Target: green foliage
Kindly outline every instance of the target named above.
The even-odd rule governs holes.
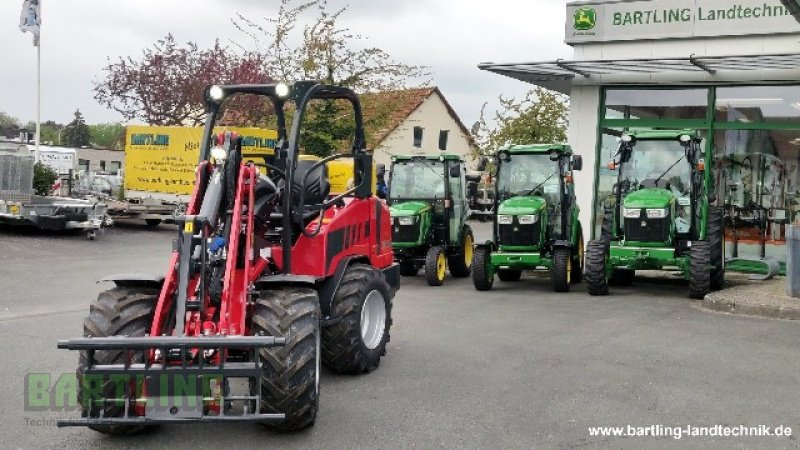
[[[65,126],[62,132],[62,138],[64,146],[79,148],[90,145],[90,130],[83,117],[82,113],[78,110],[75,111],[73,121]]]
[[[33,188],[34,188],[36,195],[49,195],[51,188],[59,176],[52,168],[38,161],[34,166]]]
[[[17,118],[10,115],[4,112],[0,111],[0,128],[17,128],[20,126],[20,122]]]
[[[494,128],[489,128],[485,116],[485,105],[481,112],[476,137],[482,155],[490,154],[503,145],[516,144],[559,143],[566,142],[567,134],[569,105],[567,96],[539,87],[527,93],[523,100],[507,99],[501,95],[499,99],[502,110],[495,112],[494,120],[495,124]]]
[[[103,124],[89,125],[91,145],[97,148],[103,148],[117,150],[124,150],[125,134],[125,127],[119,123],[105,123]]]
[[[62,145],[61,140],[61,133],[65,126],[52,121],[48,121],[41,124],[41,142],[44,143],[52,142],[53,144],[58,146]]]

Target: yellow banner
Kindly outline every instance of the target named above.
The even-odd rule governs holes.
[[[183,195],[191,195],[195,180],[195,168],[198,162],[203,129],[188,127],[130,126],[126,128],[125,163],[125,189]],[[218,127],[214,132],[235,131],[242,137],[242,152],[244,161],[252,160],[263,163],[263,156],[273,156],[277,138],[277,131],[256,128]]]

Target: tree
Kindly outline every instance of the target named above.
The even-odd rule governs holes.
[[[486,155],[505,145],[512,144],[554,143],[565,142],[567,137],[569,102],[565,95],[538,87],[527,93],[524,99],[520,101],[510,98],[499,97],[500,104],[502,109],[495,112],[494,120],[495,124],[494,128],[489,128],[485,115],[486,104],[482,107],[480,119],[474,132],[481,154]]]
[[[295,0],[282,0],[276,18],[266,18],[263,23],[256,22],[239,13],[232,23],[251,39],[257,53],[263,55],[266,70],[273,78],[288,82],[303,80],[316,80],[328,84],[348,87],[360,93],[407,88],[414,81],[419,81],[428,76],[426,67],[403,64],[392,59],[389,54],[380,48],[360,45],[366,38],[352,33],[348,28],[339,26],[338,21],[348,8],[330,10],[326,0],[316,0],[299,2]],[[322,156],[330,155],[343,142],[351,138],[353,132],[352,113],[348,114],[349,105],[333,101],[320,101],[311,105],[306,116],[301,145],[307,152]],[[298,24],[305,14],[312,14],[304,27],[298,29]]]
[[[20,120],[4,112],[0,111],[0,129],[19,128],[20,124]]]
[[[90,145],[90,131],[88,126],[86,123],[80,110],[75,111],[73,121],[65,126],[62,132],[62,141],[66,146],[78,148]]]
[[[89,125],[91,145],[97,148],[103,148],[115,150],[124,150],[125,134],[125,127],[119,123],[106,123],[104,124]]]
[[[61,139],[61,135],[64,125],[55,122],[51,120],[41,123],[41,143],[51,143],[54,145],[62,145]]]
[[[120,58],[115,62],[109,62],[105,68],[106,78],[94,85],[95,99],[101,104],[120,113],[127,120],[142,120],[151,125],[200,125],[205,118],[204,93],[207,86],[213,84],[264,83],[271,81],[264,69],[265,64],[261,55],[250,53],[239,55],[220,45],[218,40],[211,49],[202,50],[192,41],[183,46],[176,44],[174,37],[170,34],[144,50],[141,60],[130,57]],[[240,110],[247,114],[256,114],[259,105],[245,105]]]
[[[34,166],[33,188],[36,194],[44,196],[49,194],[55,181],[59,178],[58,174],[50,167],[40,162],[36,162]]]

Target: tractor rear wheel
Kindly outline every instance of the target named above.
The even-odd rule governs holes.
[[[416,276],[418,273],[420,268],[415,261],[404,260],[400,262],[399,266],[400,274],[403,276]]]
[[[448,261],[449,271],[452,276],[458,278],[465,278],[470,276],[473,256],[473,251],[474,237],[470,225],[465,225],[462,234],[461,248],[455,253],[448,256]]]
[[[572,264],[571,283],[576,284],[581,282],[583,278],[584,264],[584,253],[585,249],[583,236],[582,233],[582,229],[579,228],[578,233],[579,237],[577,247],[572,254],[573,259]]]
[[[444,249],[440,246],[433,246],[428,251],[426,255],[425,268],[425,275],[428,285],[433,286],[440,286],[444,283],[447,266],[447,259]]]
[[[522,275],[522,271],[513,269],[499,269],[497,273],[499,279],[504,282],[516,282],[520,280]]]
[[[724,286],[725,271],[724,208],[717,206],[708,208],[708,221],[707,238],[710,248],[710,261],[712,266],[710,277],[710,286],[712,290],[721,290]]]
[[[711,273],[710,269],[711,259],[711,249],[708,241],[693,241],[690,253],[689,282],[689,294],[691,299],[702,299],[711,291]]]
[[[116,287],[100,293],[96,301],[90,305],[90,312],[84,321],[84,336],[93,337],[125,336],[142,337],[149,333],[153,318],[153,315],[160,289],[148,287]],[[125,406],[120,404],[108,404],[100,406],[89,402],[100,398],[83,399],[84,373],[89,362],[87,353],[81,350],[77,369],[78,387],[78,401],[82,409],[82,417],[86,418],[91,417],[96,418],[102,415],[109,418],[120,417],[124,415]],[[146,427],[135,425],[95,425],[88,427],[100,433],[115,435],[131,434],[142,430]],[[119,350],[113,351],[95,351],[94,363],[101,365],[125,363],[125,353]],[[102,395],[106,398],[117,398],[116,393],[125,391],[113,378],[103,381]],[[133,352],[130,363],[144,363],[142,352]],[[91,386],[91,382],[87,380],[86,385]]]
[[[479,291],[487,291],[492,289],[494,278],[493,271],[491,267],[491,250],[485,246],[479,246],[475,249],[474,254],[472,268],[472,277],[475,288]]]
[[[634,283],[635,275],[635,270],[631,269],[623,268],[617,268],[613,270],[609,283],[616,286],[629,286]]]
[[[286,338],[286,345],[260,349],[258,356],[262,366],[259,386],[261,397],[260,413],[285,413],[285,421],[277,423],[264,423],[266,427],[282,432],[296,431],[312,426],[315,422],[319,401],[320,345],[320,311],[318,295],[314,289],[299,287],[286,287],[260,291],[253,311],[251,328],[254,335],[266,335]]]
[[[588,290],[589,294],[594,296],[605,295],[609,294],[608,284],[608,280],[606,276],[606,266],[608,250],[608,244],[602,240],[593,240],[588,243],[585,259],[585,270],[584,277]]]
[[[572,257],[570,249],[565,247],[559,247],[554,249],[553,254],[553,265],[550,272],[555,292],[568,292],[570,288],[572,265]]]
[[[379,366],[380,358],[386,354],[386,346],[390,338],[392,302],[388,284],[380,271],[371,266],[363,264],[355,264],[347,268],[332,302],[332,315],[342,320],[322,329],[322,345],[323,363],[333,371],[337,373],[358,374],[372,371]]]

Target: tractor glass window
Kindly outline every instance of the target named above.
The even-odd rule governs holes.
[[[609,119],[619,118],[634,119],[706,119],[708,100],[708,89],[607,89],[606,94],[606,110],[605,117]]]
[[[690,231],[691,217],[691,166],[685,155],[684,147],[677,140],[644,140],[636,142],[633,148],[630,159],[620,167],[620,173],[619,184],[623,197],[632,192],[642,189],[656,187],[669,190],[674,196],[676,200],[676,232],[681,233],[686,233]]]
[[[439,161],[421,160],[419,161],[410,161],[396,162],[393,169],[390,190],[390,196],[391,200],[404,199],[443,199],[445,195],[445,165]]]
[[[515,196],[545,196],[550,205],[560,203],[560,189],[559,166],[557,162],[551,161],[548,154],[524,154],[520,155],[511,155],[510,161],[501,163],[497,181],[499,194],[503,200]]]

